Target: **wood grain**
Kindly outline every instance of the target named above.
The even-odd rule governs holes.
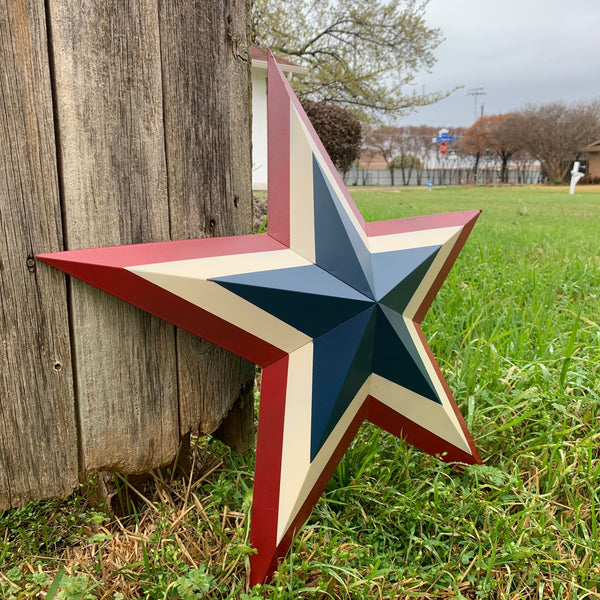
[[[56,105],[64,203],[65,240],[68,249],[156,241],[169,239],[169,209],[163,123],[162,84],[158,14],[156,1],[124,2],[120,0],[81,3],[77,0],[50,0],[49,5],[55,75]],[[115,469],[127,473],[140,473],[167,463],[175,454],[179,438],[175,336],[173,327],[76,280],[70,281],[72,331],[82,454],[82,471]]]
[[[21,505],[30,500],[69,494],[77,485],[78,453],[73,404],[73,391],[66,294],[63,275],[48,269],[39,269],[33,257],[36,253],[62,250],[63,246],[55,147],[50,74],[48,60],[44,4],[42,0],[0,0],[0,365],[0,510]]]
[[[160,2],[161,45],[163,65],[165,132],[172,237],[178,239],[251,233],[252,224],[251,195],[250,73],[247,20],[249,7],[246,1],[226,0],[207,2],[203,0],[179,0]],[[240,449],[246,449],[253,442],[253,428],[246,425],[253,420],[252,385],[254,370],[253,365],[179,329],[177,333],[180,392],[180,432],[182,436],[190,432],[212,433],[219,427],[237,399],[246,417],[240,420],[238,407],[231,418],[237,421],[226,428],[223,440]]]
[[[139,474],[167,463],[176,455],[179,442],[192,432],[209,433],[219,429],[222,439],[237,447],[247,447],[253,438],[252,365],[78,281],[67,281],[62,274],[32,260],[35,253],[100,246],[251,232],[250,79],[247,40],[248,0],[160,1],[0,0],[0,283],[0,337],[3,366],[0,385],[0,509],[25,503],[29,499],[68,494],[88,472],[111,469]]]
[[[186,1],[124,3],[116,0],[86,4],[83,8],[74,0],[50,1],[67,243],[70,249],[86,247],[250,232],[251,224],[250,77],[246,42],[248,5],[245,1],[192,2]],[[219,427],[253,376],[252,365],[182,331],[178,331],[73,280],[72,285],[72,318],[84,470],[113,469],[136,474],[167,463],[176,454],[179,437],[191,432],[210,433]],[[248,428],[239,428],[240,436],[226,435],[225,440],[238,447],[248,445]]]

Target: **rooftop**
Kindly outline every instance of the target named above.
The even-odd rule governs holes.
[[[267,69],[268,50],[252,44],[251,48],[252,66]],[[284,72],[304,74],[308,73],[308,69],[286,59],[280,57],[273,53],[274,56],[277,63]]]

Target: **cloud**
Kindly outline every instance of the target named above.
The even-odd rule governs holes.
[[[431,0],[425,13],[428,24],[441,29],[447,39],[436,49],[437,62],[430,74],[420,74],[416,79],[416,86],[430,90],[449,89],[458,85],[469,87],[485,87],[487,94],[479,99],[479,106],[484,102],[486,114],[513,110],[529,103],[539,103],[557,100],[590,100],[600,95],[600,88],[597,83],[597,61],[600,56],[600,0],[573,0],[567,3],[557,0],[504,0],[497,2],[474,0]],[[474,117],[473,99],[459,92],[434,106],[423,109],[404,122],[439,124],[452,121],[456,124],[470,125]]]

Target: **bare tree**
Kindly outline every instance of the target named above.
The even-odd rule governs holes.
[[[394,176],[395,163],[394,160],[399,153],[402,143],[402,130],[398,127],[388,126],[385,126],[369,131],[365,137],[365,146],[378,152],[381,156],[390,172],[391,180],[391,186],[395,185]]]
[[[562,103],[553,103],[528,107],[518,112],[515,118],[513,134],[518,145],[541,163],[543,169],[549,180],[558,181],[565,177],[573,160],[578,159],[580,148],[600,138],[600,100],[588,103],[580,103],[569,105]]]
[[[501,165],[501,170],[500,179],[502,183],[508,183],[508,165],[509,161],[520,148],[518,141],[518,126],[519,120],[513,112],[507,114],[495,115],[492,131],[493,137],[493,143],[491,150],[496,153]]]
[[[357,178],[358,176],[358,169],[362,169],[362,185],[366,185],[368,178],[368,172],[373,161],[376,157],[378,153],[376,149],[366,147],[365,143],[365,139],[363,139],[363,146],[361,149],[359,159],[357,162]]]
[[[420,127],[414,126],[405,126],[400,128],[401,132],[400,141],[401,142],[398,154],[395,160],[397,167],[401,170],[403,183],[405,185],[409,185],[414,172],[422,170],[423,166],[423,161],[421,157],[422,151],[422,139],[420,133]]]
[[[434,167],[435,159],[439,150],[438,146],[432,142],[432,138],[436,136],[438,132],[438,128],[425,125],[411,127],[411,134],[415,149],[415,154],[421,161],[423,168],[417,172],[417,184],[421,186],[423,173],[426,173],[428,178],[430,177],[430,169]]]
[[[486,157],[486,166],[489,166],[491,161],[497,160],[500,165],[500,180],[504,183],[508,182],[508,161],[519,148],[519,143],[516,134],[518,127],[518,120],[514,114],[499,114],[480,117],[471,127],[467,129],[461,143],[462,149],[474,156],[474,179],[477,180],[477,173],[481,159]]]

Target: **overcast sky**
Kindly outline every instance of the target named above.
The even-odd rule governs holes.
[[[438,104],[421,109],[402,120],[400,124],[423,124],[448,127],[473,124],[475,112],[474,97],[464,93],[470,89],[483,87],[487,95],[477,97],[477,115],[481,115],[481,104],[485,114],[495,114],[521,108],[529,103],[537,104],[560,100],[567,102],[600,98],[600,0],[430,0],[426,14],[427,25],[442,29],[445,39],[435,52],[437,61],[430,74],[419,74],[416,79],[417,90],[447,90],[459,85],[466,86]]]

